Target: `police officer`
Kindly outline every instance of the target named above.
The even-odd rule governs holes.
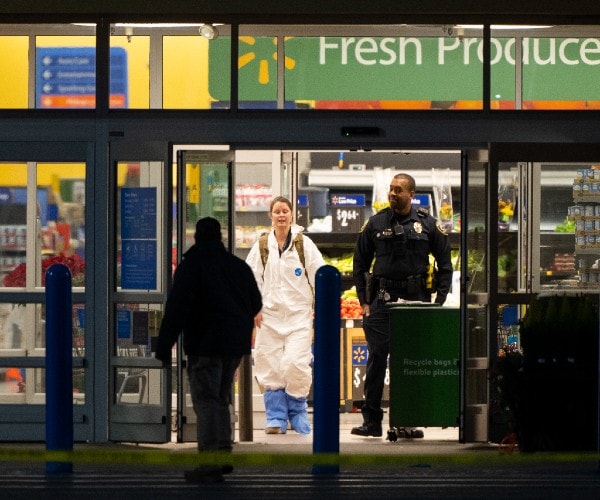
[[[389,309],[385,307],[386,302],[402,299],[430,302],[432,293],[436,293],[435,300],[436,304],[443,304],[449,291],[453,272],[447,235],[432,216],[424,209],[413,207],[412,202],[416,189],[414,177],[401,172],[393,177],[388,195],[390,207],[382,210],[370,218],[361,231],[355,249],[353,264],[353,274],[359,299],[364,311],[363,323],[368,349],[367,369],[364,387],[365,401],[362,411],[364,424],[352,429],[350,433],[361,436],[381,436],[383,412],[381,406],[390,342]],[[429,254],[435,258],[437,269],[428,287]],[[417,429],[404,429],[400,437],[423,437],[422,431]],[[375,258],[372,275],[368,274]]]

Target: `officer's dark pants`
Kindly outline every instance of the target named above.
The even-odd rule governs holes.
[[[370,307],[370,315],[363,317],[363,324],[368,350],[368,355],[364,388],[365,403],[362,409],[363,418],[365,423],[374,422],[381,422],[383,417],[383,411],[381,407],[384,386],[387,370],[387,361],[390,349],[390,310],[385,306],[385,302],[380,300],[374,300]],[[425,291],[409,298],[403,291],[389,290],[390,301],[394,302],[401,298],[409,300],[416,300],[429,301],[428,296]]]
[[[363,318],[363,324],[368,350],[368,355],[364,388],[365,402],[362,411],[365,423],[374,422],[381,422],[383,415],[381,404],[387,368],[387,360],[389,352],[390,332],[390,326],[389,322],[390,314],[383,301],[375,300],[370,307],[370,315]]]

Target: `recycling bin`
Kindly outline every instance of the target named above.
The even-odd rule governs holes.
[[[413,305],[389,304],[391,333],[389,366],[390,370],[390,387],[389,420],[391,428],[412,427],[453,427],[458,425],[459,409],[459,373],[460,319],[459,308],[425,304],[419,306]]]

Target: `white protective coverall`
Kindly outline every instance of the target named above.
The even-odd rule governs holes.
[[[304,228],[292,223],[291,243],[280,256],[276,239],[272,229],[268,237],[268,257],[264,271],[258,241],[252,247],[246,260],[253,271],[263,297],[262,326],[256,330],[254,349],[254,373],[258,382],[265,389],[265,406],[269,405],[269,401],[274,400],[275,406],[283,406],[277,393],[283,390],[294,406],[301,399],[306,406],[306,399],[309,393],[312,381],[311,354],[313,319],[313,293],[316,271],[325,264],[322,255],[314,243],[307,237],[303,235],[303,244],[306,270],[304,269],[293,241],[296,236]],[[268,423],[270,419],[269,408],[266,408]],[[287,414],[284,424],[287,428]],[[279,414],[277,420],[283,420]]]

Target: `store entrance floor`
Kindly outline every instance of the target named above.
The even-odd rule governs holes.
[[[414,456],[427,457],[428,461],[432,457],[443,457],[447,460],[454,456],[463,456],[473,451],[478,455],[492,453],[498,453],[500,446],[494,443],[459,443],[459,432],[458,427],[445,428],[437,427],[421,427],[424,432],[424,439],[399,439],[393,442],[388,439],[387,432],[389,428],[387,412],[385,412],[381,437],[363,437],[350,434],[352,427],[362,424],[362,415],[358,413],[339,413],[339,455],[382,455],[397,456],[396,460],[403,456],[407,460],[412,460]],[[264,412],[253,412],[253,425],[252,440],[240,440],[239,422],[236,422],[233,451],[234,454],[283,455],[295,454],[309,456],[314,453],[314,433],[302,435],[290,430],[285,434],[267,435],[264,430]],[[172,442],[161,445],[141,445],[152,447],[192,451],[197,447],[195,442],[176,443],[175,433]],[[312,410],[309,408],[309,417],[312,425],[313,421]]]
[[[387,439],[388,421],[388,413],[385,412],[382,428],[384,433],[381,438],[355,436],[350,433],[352,428],[361,424],[363,420],[361,413],[339,413],[339,437],[340,445],[350,444],[369,443],[374,444],[378,442],[396,445],[400,443],[437,442],[441,441],[451,443],[458,443],[459,433],[458,427],[441,428],[435,427],[421,428],[424,432],[424,439],[402,440],[392,443]],[[253,442],[271,445],[313,445],[313,433],[306,435],[299,434],[290,429],[285,435],[267,435],[264,431],[264,425],[265,421],[264,412],[253,412]],[[236,424],[236,442],[239,442],[239,428]],[[309,417],[312,424],[314,415],[309,410]]]

